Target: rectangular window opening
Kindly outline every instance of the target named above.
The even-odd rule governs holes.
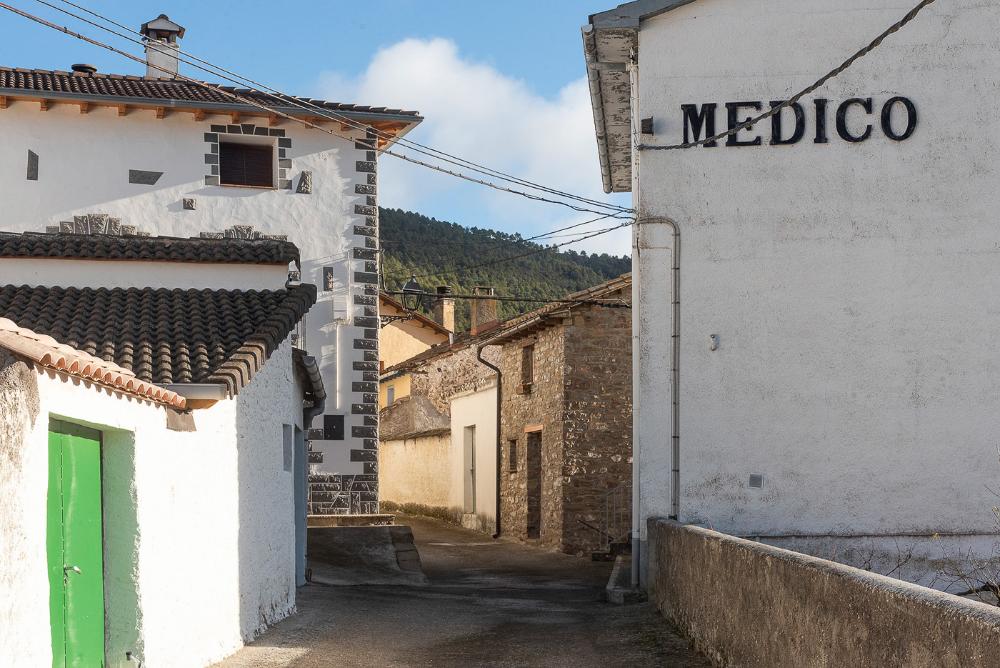
[[[521,364],[521,393],[530,393],[533,383],[533,372],[534,344],[522,347]]]
[[[515,474],[518,470],[518,443],[517,439],[510,439],[508,442],[508,471]]]
[[[226,185],[274,188],[274,160],[273,155],[274,149],[271,144],[249,144],[233,142],[222,142],[219,147],[220,179],[220,185]]]

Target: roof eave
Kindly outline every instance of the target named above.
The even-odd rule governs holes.
[[[696,0],[635,0],[631,2],[624,3],[612,9],[597,13],[590,16],[590,24],[597,29],[605,29],[609,28],[620,29],[638,29],[642,21],[672,10],[695,1]]]
[[[104,103],[110,105],[144,105],[179,110],[202,110],[208,112],[228,113],[237,112],[247,113],[257,109],[261,114],[275,111],[295,117],[316,117],[325,114],[333,114],[355,120],[387,121],[405,123],[406,127],[400,132],[399,137],[424,120],[422,116],[399,113],[325,109],[321,107],[314,110],[293,106],[271,106],[267,109],[261,109],[255,105],[237,102],[230,103],[207,102],[114,95],[100,95],[84,93],[72,93],[60,91],[41,91],[19,88],[8,88],[0,87],[0,96],[50,100],[64,100],[74,102],[87,102]],[[336,121],[337,117],[329,120]]]

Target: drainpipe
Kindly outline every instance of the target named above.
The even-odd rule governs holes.
[[[497,540],[501,534],[501,494],[502,448],[501,429],[502,385],[502,372],[498,367],[483,359],[482,354],[485,344],[477,347],[477,358],[480,363],[494,371],[497,377],[496,390],[496,488],[495,511],[495,531],[492,537]]]
[[[647,224],[668,224],[672,230],[671,259],[671,376],[670,380],[671,406],[671,519],[679,520],[680,494],[679,490],[680,476],[679,386],[680,374],[680,277],[681,245],[680,230],[676,222],[667,218],[646,219],[642,216],[640,190],[640,159],[638,130],[641,126],[641,111],[639,107],[639,79],[637,55],[633,50],[626,66],[630,80],[630,95],[632,147],[632,182],[633,204],[637,217],[633,253],[633,385],[634,417],[642,411],[639,387],[639,333],[642,283],[640,272],[642,248],[642,225]],[[633,446],[632,553],[631,586],[638,589],[640,582],[640,558],[642,525],[641,514],[641,466],[638,434],[633,417]]]

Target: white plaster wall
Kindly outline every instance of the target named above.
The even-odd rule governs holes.
[[[287,281],[288,267],[282,265],[210,264],[182,262],[146,262],[29,258],[0,258],[0,285],[63,286],[101,288],[159,287],[189,289],[268,290],[282,289]]]
[[[34,372],[10,366],[0,371],[0,507],[0,655],[6,665],[27,667],[51,665],[46,538],[47,443],[38,448],[32,441],[22,442],[35,423],[46,420],[41,414],[32,415],[34,409],[39,409]],[[0,365],[9,360],[0,352]]]
[[[463,511],[465,483],[464,430],[467,426],[475,426],[476,472],[476,521],[471,523],[473,529],[492,530],[496,515],[496,410],[497,392],[495,380],[490,380],[474,391],[456,395],[451,400],[451,446],[449,462],[451,479],[450,492],[451,506]]]
[[[1000,383],[996,354],[1000,324],[1000,229],[996,224],[1000,115],[995,100],[1000,69],[999,4],[969,0],[931,5],[916,21],[814,96],[830,98],[829,145],[813,144],[811,122],[804,142],[788,146],[765,146],[641,153],[639,205],[644,216],[668,216],[680,224],[682,240],[681,484],[680,519],[736,534],[992,532],[989,486],[996,486]],[[882,0],[700,0],[644,23],[640,36],[640,117],[655,117],[658,144],[682,141],[681,103],[719,102],[718,130],[725,129],[725,101],[782,99],[806,86],[899,18],[913,4]],[[638,257],[640,361],[639,390],[643,516],[669,514],[669,308],[668,253]],[[896,94],[911,97],[921,117],[914,137],[898,144],[876,132],[867,143],[849,144],[837,138],[833,118],[837,103],[851,97],[875,97],[876,107]],[[747,488],[751,473],[764,474],[764,489]],[[712,333],[720,336],[720,350],[708,350]]]
[[[355,194],[355,184],[368,182],[366,174],[356,172],[355,163],[367,157],[350,141],[291,122],[279,125],[292,140],[290,177],[296,183],[302,170],[313,171],[313,194],[307,195],[284,190],[206,186],[203,178],[210,171],[204,157],[210,146],[203,138],[213,124],[229,124],[229,116],[207,116],[204,121],[194,121],[191,113],[173,113],[158,121],[153,111],[133,110],[122,119],[114,109],[95,107],[82,116],[77,105],[58,104],[41,113],[36,102],[13,102],[0,116],[0,126],[7,138],[0,147],[0,190],[8,194],[0,229],[8,231],[39,231],[79,213],[107,213],[154,234],[187,237],[206,231],[221,231],[235,224],[252,226],[266,234],[284,234],[299,247],[302,258],[302,280],[320,287],[318,302],[306,317],[306,349],[318,359],[328,394],[326,413],[346,413],[347,441],[322,444],[332,460],[343,454],[335,472],[327,463],[318,466],[321,472],[363,473],[361,463],[349,463],[349,448],[361,448],[361,439],[351,439],[351,426],[363,426],[363,417],[350,414],[353,363],[364,357],[352,344],[363,332],[349,323],[354,312],[353,295],[361,292],[352,275],[364,269],[364,261],[351,259],[353,226],[365,220],[353,212],[356,204],[366,205],[366,196]],[[163,171],[163,175],[153,187],[128,183],[128,169]],[[39,155],[39,181],[25,180],[28,149]],[[334,291],[323,291],[323,266],[334,267]],[[183,210],[182,199],[190,196],[197,200],[196,210]],[[246,118],[244,122],[266,125],[266,119]],[[354,136],[332,125],[337,134]]]
[[[105,454],[133,445],[134,467],[105,464],[105,490],[134,490],[134,499],[117,499],[118,503],[135,503],[138,528],[136,564],[111,561],[106,566],[109,666],[125,666],[124,651],[132,649],[145,665],[204,666],[233,652],[268,625],[295,611],[292,473],[283,471],[281,424],[301,424],[301,394],[292,388],[291,346],[285,342],[238,397],[194,413],[196,432],[167,431],[165,412],[162,408],[39,371],[41,405],[39,416],[25,446],[25,473],[17,488],[25,510],[24,530],[34,537],[30,564],[24,573],[23,606],[18,607],[17,627],[37,629],[24,637],[13,664],[38,666],[49,662],[50,648],[45,547],[45,515],[48,417],[52,416],[90,426],[105,432]],[[129,582],[135,581],[139,612],[116,607],[129,598]],[[128,538],[114,535],[117,521],[112,519],[106,540],[121,546]],[[130,614],[139,628],[129,628]],[[121,478],[134,473],[134,483]],[[105,498],[106,509],[117,500]]]

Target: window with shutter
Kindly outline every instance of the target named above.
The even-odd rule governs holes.
[[[222,142],[219,147],[220,181],[221,185],[231,185],[265,187],[274,187],[273,149],[272,145],[248,144],[229,142]]]

